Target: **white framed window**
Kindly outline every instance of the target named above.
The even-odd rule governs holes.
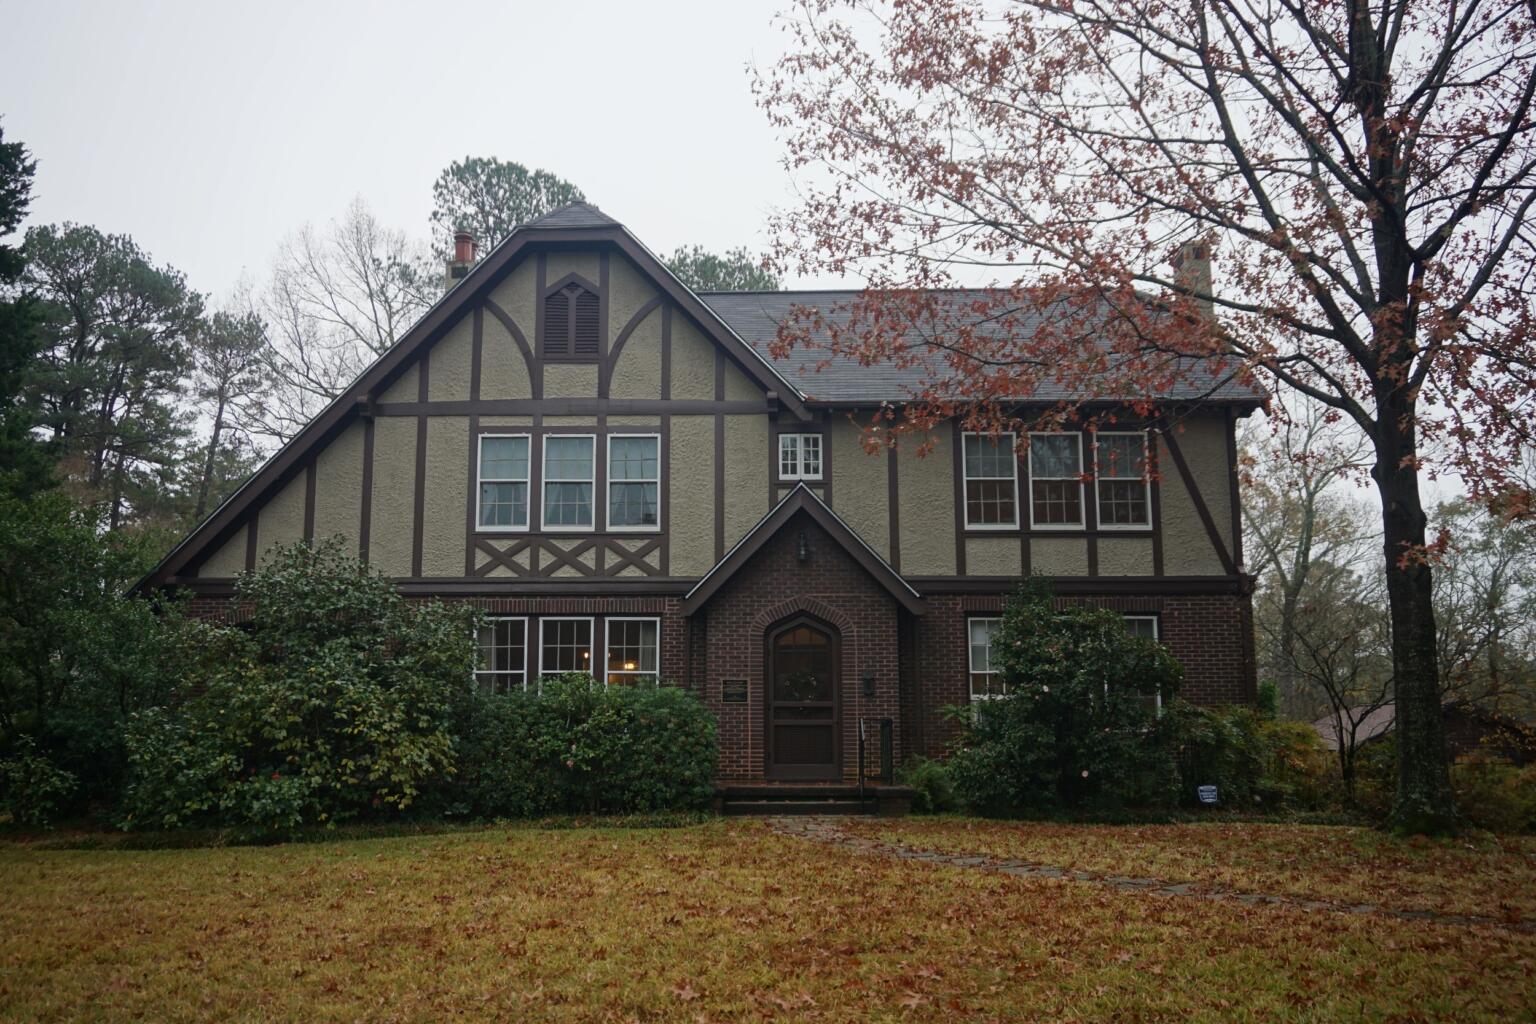
[[[527,689],[527,619],[519,617],[498,617],[486,620],[477,631],[477,662],[474,674],[475,681],[483,691],[491,693],[505,693]]]
[[[592,655],[593,621],[592,617],[547,617],[539,619],[539,678],[561,675],[570,672],[591,674],[593,670]]]
[[[1060,433],[1031,433],[1029,446],[1030,522],[1033,529],[1082,529],[1084,525],[1083,510],[1083,466],[1081,433],[1076,432]]]
[[[963,437],[964,511],[965,527],[972,529],[1009,529],[1018,527],[1015,434],[1003,433],[995,437],[978,433],[965,433]]]
[[[1127,630],[1131,635],[1150,640],[1154,642],[1159,642],[1159,618],[1155,615],[1124,615],[1124,620]],[[1160,713],[1162,706],[1162,695],[1160,691],[1147,699],[1154,711]]]
[[[1143,529],[1150,527],[1150,509],[1147,467],[1147,435],[1143,432],[1099,432],[1095,439],[1095,468],[1099,528],[1108,530]]]
[[[607,481],[608,497],[608,529],[624,531],[655,531],[660,529],[660,437],[656,434],[615,434],[608,437]]]
[[[659,682],[659,619],[654,617],[608,617],[605,621],[606,643],[606,681],[608,685],[626,685],[642,681]]]
[[[544,437],[542,520],[545,530],[590,530],[593,526],[593,508],[595,481],[595,435],[551,434]]]
[[[968,661],[970,698],[974,701],[998,697],[1006,694],[1006,687],[993,663],[993,641],[1001,620],[997,618],[978,618],[967,619],[968,641]]]
[[[779,479],[784,480],[821,480],[823,475],[822,435],[818,433],[779,433]]]
[[[499,435],[487,434],[479,436],[477,503],[477,526],[482,531],[523,531],[529,527],[529,462],[530,440],[528,435]]]

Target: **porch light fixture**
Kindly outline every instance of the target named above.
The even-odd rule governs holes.
[[[872,699],[875,695],[875,676],[873,672],[866,671],[862,676],[863,697]]]
[[[803,563],[808,561],[810,553],[809,550],[808,538],[806,533],[803,529],[798,533],[796,555],[798,561]]]

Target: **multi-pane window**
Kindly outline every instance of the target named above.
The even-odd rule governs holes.
[[[614,435],[608,439],[608,526],[617,529],[652,529],[659,526],[659,484],[660,478],[659,435]]]
[[[967,527],[1012,527],[1017,525],[1016,506],[1016,460],[1013,434],[1007,433],[994,437],[967,433],[963,439],[963,456],[965,484],[965,523]]]
[[[813,433],[787,433],[779,435],[779,478],[786,480],[820,480],[822,476],[822,435]]]
[[[654,618],[610,618],[606,620],[607,644],[607,669],[606,680],[609,685],[629,684],[638,681],[656,682],[658,678],[658,647],[659,621]]]
[[[1146,436],[1141,433],[1101,433],[1096,438],[1096,470],[1099,524],[1107,529],[1150,526],[1146,456]]]
[[[993,663],[993,640],[1001,620],[994,618],[970,618],[968,622],[968,654],[970,695],[973,700],[984,699],[1003,695],[1007,690]]]
[[[485,435],[479,438],[479,454],[478,525],[486,529],[525,529],[528,525],[529,437]]]
[[[543,523],[546,528],[569,529],[593,526],[594,460],[594,437],[590,435],[546,435],[544,444],[543,485]]]
[[[592,642],[593,622],[591,618],[551,618],[540,619],[540,677],[556,676],[570,672],[591,674],[592,670]]]
[[[1156,642],[1159,640],[1158,619],[1156,615],[1125,615],[1124,620],[1126,629],[1131,635]],[[1147,702],[1154,711],[1161,711],[1161,691],[1146,698]]]
[[[526,688],[526,660],[527,621],[522,618],[494,618],[484,623],[478,630],[478,654],[475,680],[482,690],[493,693],[505,693]]]
[[[1081,527],[1083,523],[1081,440],[1078,433],[1031,434],[1029,448],[1031,522],[1034,527],[1055,528]]]

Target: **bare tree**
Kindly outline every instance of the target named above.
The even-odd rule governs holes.
[[[191,392],[211,425],[201,454],[192,517],[200,521],[207,511],[219,469],[232,447],[250,447],[235,412],[261,402],[268,391],[263,359],[266,337],[261,321],[252,312],[232,313],[221,311],[209,318],[194,338]]]

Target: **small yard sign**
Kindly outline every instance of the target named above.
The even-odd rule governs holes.
[[[1218,790],[1216,785],[1202,785],[1197,788],[1197,797],[1202,804],[1213,805],[1218,802]]]

